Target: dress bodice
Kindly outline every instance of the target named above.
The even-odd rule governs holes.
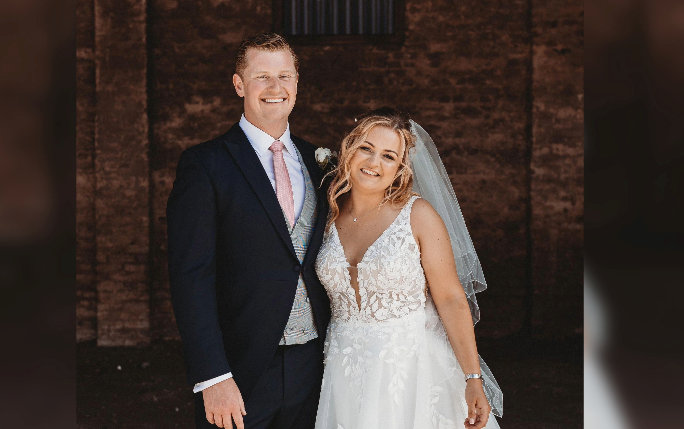
[[[347,260],[335,223],[326,231],[316,263],[316,271],[330,298],[333,318],[338,321],[382,321],[400,318],[424,307],[426,300],[426,282],[420,259],[420,250],[412,232],[410,221],[411,207],[418,196],[412,196],[389,226],[368,248],[357,266],[357,277],[360,300],[360,307],[357,303],[355,291],[351,286],[350,265]]]

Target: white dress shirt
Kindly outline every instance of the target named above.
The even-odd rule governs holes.
[[[278,138],[284,145],[283,155],[292,186],[295,212],[295,222],[296,222],[303,208],[305,197],[305,185],[301,165],[293,142],[290,135],[289,122],[283,135]],[[273,167],[273,154],[269,148],[276,139],[271,136],[248,121],[243,114],[240,120],[239,125],[247,137],[252,147],[255,151],[268,177],[275,192],[275,175]]]
[[[300,215],[303,208],[305,197],[305,183],[299,159],[293,142],[290,135],[289,122],[283,135],[278,138],[284,145],[283,155],[292,186],[295,212],[295,223]],[[240,126],[258,157],[268,177],[275,192],[275,174],[273,168],[273,154],[269,148],[276,139],[271,136],[248,121],[243,114],[239,122]],[[232,377],[232,373],[225,374],[206,381],[195,384],[193,389],[193,393],[199,392],[213,385]]]

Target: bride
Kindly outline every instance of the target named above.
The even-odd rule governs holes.
[[[417,124],[393,109],[384,108],[371,112],[362,118],[342,143],[340,158],[328,191],[330,213],[323,243],[316,262],[316,270],[331,299],[332,315],[325,343],[325,368],[316,422],[316,429],[366,429],[499,428],[492,414],[501,415],[502,392],[477,352],[473,323],[480,319],[474,294],[485,287],[484,278],[448,178],[429,136]],[[413,188],[418,190],[429,202],[414,193]]]

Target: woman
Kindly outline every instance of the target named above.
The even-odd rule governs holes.
[[[449,232],[432,205],[412,192],[414,179],[410,156],[415,140],[408,117],[390,109],[380,109],[365,116],[342,142],[341,155],[327,194],[331,209],[323,244],[316,263],[317,273],[331,299],[332,315],[325,344],[325,369],[316,423],[316,429],[433,428],[498,428],[484,389],[481,369],[487,370],[477,353],[472,321],[477,319],[475,304],[470,305],[460,281]],[[496,403],[500,402],[500,392],[492,377],[485,381],[497,396]],[[441,179],[433,174],[432,183]]]

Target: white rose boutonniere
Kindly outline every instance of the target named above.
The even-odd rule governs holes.
[[[330,164],[332,159],[335,158],[336,153],[327,148],[320,147],[315,150],[315,158],[319,166],[324,171],[328,165]]]

